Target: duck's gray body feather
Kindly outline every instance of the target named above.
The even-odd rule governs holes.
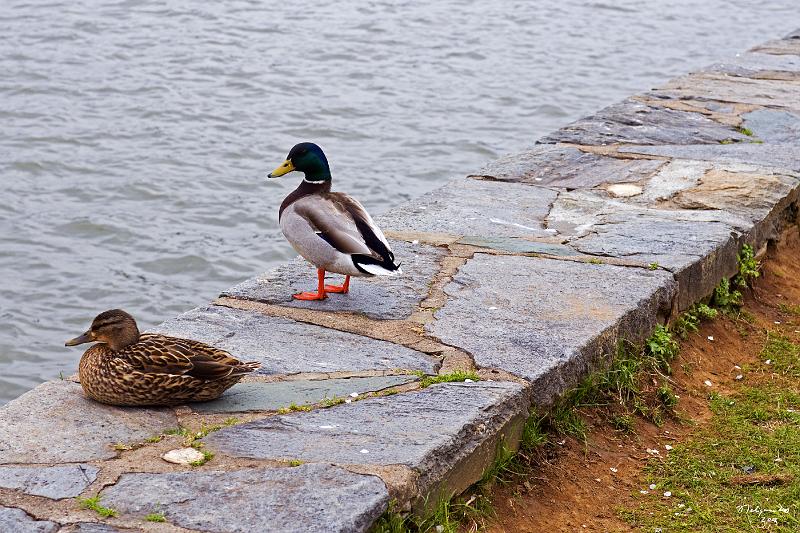
[[[394,257],[386,238],[360,203],[346,194],[321,191],[300,196],[284,207],[280,214],[280,226],[285,237],[299,254],[314,265],[327,271],[352,276],[370,276],[377,274],[391,275],[400,270],[393,263]]]

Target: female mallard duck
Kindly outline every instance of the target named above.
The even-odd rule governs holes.
[[[242,376],[259,368],[259,362],[243,363],[224,351],[200,342],[154,334],[140,334],[135,320],[126,312],[116,309],[101,313],[94,320],[89,330],[82,335],[66,342],[67,347],[89,342],[98,342],[84,353],[79,364],[80,383],[87,396],[102,403],[124,406],[140,406],[171,405],[215,399],[240,380]]]
[[[283,234],[297,252],[318,269],[318,288],[316,292],[303,292],[293,295],[297,300],[320,300],[326,298],[327,293],[348,293],[350,276],[369,277],[377,275],[395,275],[401,272],[399,265],[394,262],[394,255],[384,235],[360,203],[348,195],[340,192],[331,192],[331,174],[327,159],[320,147],[312,143],[299,143],[291,149],[285,162],[267,176],[274,179],[292,171],[304,172],[304,179],[298,187],[283,200],[279,212],[279,221]],[[325,271],[346,275],[342,286],[325,285]]]

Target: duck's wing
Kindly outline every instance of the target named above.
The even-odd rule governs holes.
[[[155,334],[143,334],[138,342],[118,352],[116,358],[136,371],[148,373],[183,375],[205,380],[213,380],[247,373],[258,367],[258,363],[243,363],[225,351],[200,342]]]
[[[394,264],[394,255],[384,235],[361,204],[355,199],[344,193],[324,193],[304,197],[294,203],[295,212],[306,220],[314,229],[317,235],[341,253],[351,255],[357,267],[368,265],[378,265],[384,269],[392,271],[398,270],[398,266]]]

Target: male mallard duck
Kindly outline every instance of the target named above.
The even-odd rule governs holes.
[[[89,330],[82,335],[66,342],[66,347],[91,342],[98,342],[83,353],[79,366],[80,383],[87,396],[102,403],[124,406],[171,405],[215,399],[240,380],[242,376],[259,368],[259,362],[242,363],[227,352],[196,341],[155,334],[140,334],[135,320],[126,312],[116,309],[103,312],[95,318]]]
[[[279,212],[279,221],[283,234],[297,252],[318,269],[318,288],[316,292],[303,292],[293,295],[297,300],[320,300],[326,298],[327,293],[348,293],[350,276],[369,277],[377,275],[395,275],[401,272],[399,265],[394,262],[394,255],[385,237],[361,204],[347,194],[331,191],[331,174],[327,159],[321,148],[314,143],[300,143],[293,147],[284,162],[267,176],[274,179],[292,171],[304,172],[304,179],[298,187],[283,200]],[[342,286],[325,285],[325,271],[346,275]]]

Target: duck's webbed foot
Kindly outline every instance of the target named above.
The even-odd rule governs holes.
[[[326,291],[322,291],[310,292],[304,292],[293,294],[293,298],[295,299],[308,301],[319,300],[324,300],[327,296]]]
[[[344,294],[348,293],[349,289],[350,276],[349,275],[345,277],[345,281],[342,286],[334,285],[324,285],[324,291],[332,293],[340,293]]]
[[[293,294],[294,299],[309,301],[322,300],[327,297],[325,283],[324,285],[325,274],[325,270],[321,269],[318,269],[318,290],[315,292],[304,292]]]

